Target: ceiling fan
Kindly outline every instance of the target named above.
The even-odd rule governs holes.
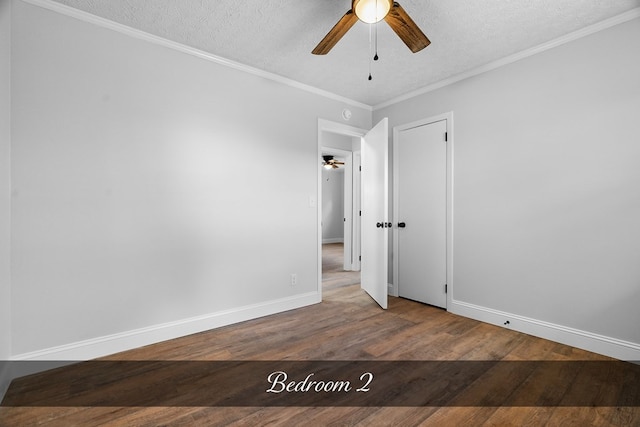
[[[334,159],[334,156],[330,155],[323,155],[324,162],[323,163],[324,168],[329,169],[338,169],[340,165],[344,165],[344,162]]]
[[[326,55],[355,23],[359,19],[364,22],[372,24],[378,22],[383,19],[402,40],[408,46],[411,51],[415,53],[423,49],[429,45],[430,41],[401,6],[400,4],[391,0],[352,0],[352,8],[346,13],[313,50],[312,53],[318,55]]]

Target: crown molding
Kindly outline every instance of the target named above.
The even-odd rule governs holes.
[[[234,61],[176,42],[92,14],[56,2],[52,0],[21,0],[22,2],[36,6],[101,27],[141,40],[156,44],[218,64],[267,79],[348,105],[372,111],[372,106],[344,97],[340,95],[311,86],[286,77]]]
[[[497,60],[465,72],[404,94],[373,106],[374,111],[433,91],[480,74],[487,72],[537,54],[615,26],[632,20],[640,17],[640,6],[624,13],[573,32],[553,40]]]
[[[56,2],[52,0],[20,0],[23,2],[40,7],[139,39],[163,46],[231,68],[267,79],[349,105],[369,111],[375,111],[389,106],[436,90],[455,83],[509,64],[609,28],[640,17],[640,7],[573,32],[553,40],[528,49],[423,87],[372,106],[294,80],[231,60],[176,42],[76,9]]]

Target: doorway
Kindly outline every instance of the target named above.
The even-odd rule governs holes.
[[[452,118],[450,114],[423,120],[394,128],[393,150],[394,154],[394,216],[396,220],[394,238],[394,287],[395,295],[446,309],[452,290],[451,281],[452,189],[452,158],[453,140],[451,130]]]
[[[360,156],[360,138],[365,134],[366,130],[342,124],[319,119],[318,124],[318,257],[318,291],[321,296],[324,282],[325,289],[353,284],[360,282],[360,180],[359,176]],[[324,160],[323,156],[331,155],[336,159],[344,160],[343,171],[339,172],[343,174],[342,241],[332,241],[331,236],[325,235],[325,220],[323,211],[325,207],[327,177],[323,166]]]
[[[391,225],[388,218],[387,199],[388,189],[388,119],[384,118],[369,131],[321,119],[318,120],[318,161],[321,157],[323,145],[330,135],[350,136],[352,141],[360,150],[362,168],[358,167],[354,177],[354,189],[361,189],[359,198],[354,198],[354,207],[362,200],[362,210],[354,208],[353,217],[359,219],[359,225],[352,227],[357,236],[353,239],[354,244],[360,243],[360,256],[357,251],[353,257],[354,263],[360,262],[361,276],[361,287],[381,308],[386,309],[388,304],[388,248],[387,241]],[[318,270],[319,274],[318,293],[322,301],[322,205],[318,204]],[[318,164],[318,196],[322,198],[322,184],[321,165]]]
[[[359,215],[355,215],[359,207],[359,180],[354,178],[354,173],[353,151],[322,147],[321,197],[322,219],[321,223],[322,233],[322,286],[324,291],[360,283],[359,253],[360,249],[359,240]],[[351,144],[351,137],[345,137],[345,141]]]
[[[359,254],[357,219],[355,214],[359,208],[356,187],[360,182],[354,174],[353,151],[326,147],[322,147],[321,156],[321,203],[322,217],[321,221],[322,237],[322,244],[341,243],[343,249],[342,258],[343,270],[348,271],[359,271],[358,253]],[[351,138],[345,137],[346,142],[350,145],[346,148],[351,148]]]

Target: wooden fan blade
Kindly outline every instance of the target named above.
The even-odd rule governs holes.
[[[320,42],[311,53],[318,55],[323,55],[327,54],[355,23],[358,19],[354,12],[350,9],[338,22]]]
[[[415,53],[423,49],[429,45],[430,41],[401,6],[398,2],[394,2],[392,7],[384,19],[394,31],[410,49],[414,53]]]

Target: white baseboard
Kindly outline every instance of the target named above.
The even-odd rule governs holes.
[[[327,238],[322,240],[322,244],[339,243],[344,243],[344,239],[342,238]]]
[[[93,359],[144,346],[224,326],[314,304],[321,302],[321,295],[315,291],[308,293],[284,298],[194,317],[87,340],[77,342],[13,356],[10,360],[47,361],[80,361]]]
[[[640,361],[640,344],[630,342],[593,333],[529,318],[460,301],[452,300],[448,312],[484,322],[504,327],[538,337],[625,361]],[[510,323],[505,326],[507,319]]]

